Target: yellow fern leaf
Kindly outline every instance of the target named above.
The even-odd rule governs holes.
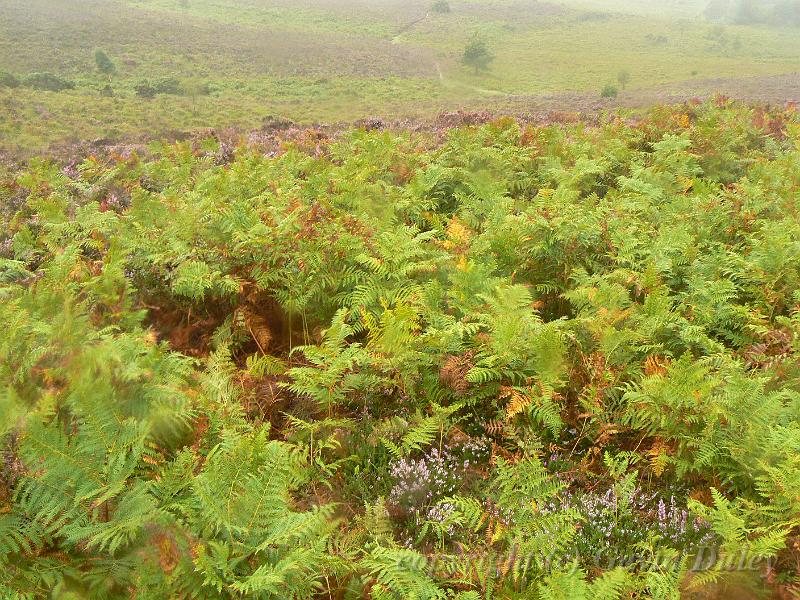
[[[513,389],[510,394],[510,399],[506,407],[506,420],[510,421],[517,415],[527,410],[533,400],[530,395],[524,394],[517,390]]]

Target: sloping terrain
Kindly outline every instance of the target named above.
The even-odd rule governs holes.
[[[786,77],[798,72],[800,38],[796,28],[714,23],[704,18],[696,2],[649,3],[620,1],[603,9],[576,0],[561,4],[526,0],[452,0],[448,12],[435,12],[428,1],[216,0],[30,0],[5,0],[0,9],[0,150],[24,156],[86,140],[176,137],[178,133],[213,128],[255,129],[268,117],[286,118],[303,124],[349,122],[371,116],[387,119],[424,117],[465,107],[497,112],[508,97],[529,98],[532,105],[549,96],[580,98],[577,104],[564,103],[559,110],[583,112],[586,102],[596,103],[604,86],[616,85],[621,106],[637,105],[659,86],[693,90],[703,96],[720,90],[716,80],[725,79],[725,93],[743,97],[751,77]],[[484,41],[494,58],[486,71],[477,72],[461,64],[465,45],[475,37]],[[100,72],[93,56],[98,48],[111,60],[112,71]],[[792,98],[792,91],[770,99],[782,102]]]

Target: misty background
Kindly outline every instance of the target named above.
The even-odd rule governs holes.
[[[520,113],[552,110],[586,112],[619,106],[632,108],[719,93],[755,100],[797,99],[800,60],[800,0],[757,2],[753,0],[550,0],[85,0],[5,0],[0,6],[0,146],[4,151],[37,150],[87,139],[120,139],[166,136],[204,127],[251,129],[284,120],[300,123],[344,123],[366,118],[415,119],[458,109]]]

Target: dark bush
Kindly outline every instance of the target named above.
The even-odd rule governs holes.
[[[72,82],[54,74],[47,72],[32,73],[25,77],[22,82],[25,86],[38,90],[51,91],[57,92],[65,90],[74,89],[75,84]]]
[[[611,84],[606,84],[602,89],[600,94],[602,98],[616,98],[618,95],[618,89],[615,85]]]
[[[668,44],[669,40],[666,36],[661,35],[647,34],[645,37],[646,41],[654,45],[664,45]]]
[[[142,80],[134,88],[138,96],[145,98],[152,98],[158,94],[181,95],[184,91],[179,80],[175,78],[167,77],[154,80]]]
[[[163,77],[153,81],[153,86],[157,94],[181,95],[183,91],[180,81],[178,79],[170,77]]]
[[[0,88],[14,88],[19,87],[20,83],[19,79],[11,73],[4,71],[0,71]]]
[[[95,50],[94,56],[96,65],[99,71],[104,74],[109,75],[113,74],[116,70],[116,67],[114,63],[110,58],[102,49],[99,48]]]
[[[155,89],[148,81],[144,81],[137,84],[134,89],[135,89],[136,95],[142,98],[147,98],[149,99],[154,97],[156,93]]]

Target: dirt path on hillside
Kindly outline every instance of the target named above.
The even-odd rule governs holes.
[[[430,12],[426,12],[425,15],[408,23],[399,29],[395,35],[391,40],[393,44],[399,43],[401,37],[404,33],[408,31],[416,25],[427,20],[430,16]]]
[[[437,60],[434,64],[439,81],[448,87],[456,89],[466,90],[477,94],[480,96],[501,96],[506,98],[513,97],[513,95],[501,90],[490,89],[478,87],[465,82],[450,78],[446,79],[438,61]]]

